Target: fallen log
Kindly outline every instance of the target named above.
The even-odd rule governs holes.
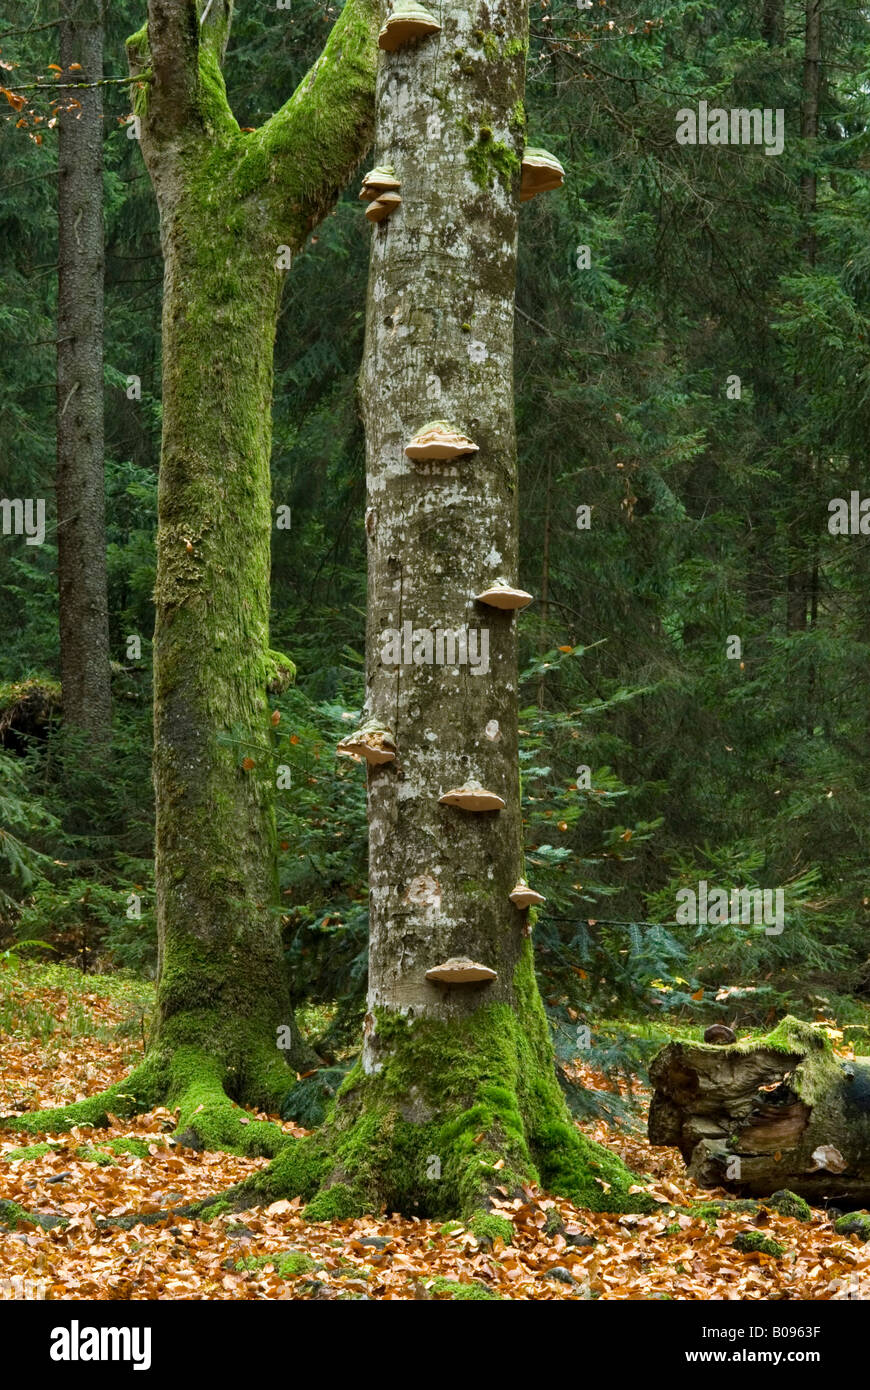
[[[870,1205],[870,1057],[844,1062],[836,1057],[826,1030],[787,1016],[774,1031],[758,1041],[723,1045],[671,1042],[651,1061],[650,1078],[654,1091],[647,1127],[651,1144],[679,1147],[690,1176],[704,1187],[723,1187],[744,1196],[764,1196],[785,1187],[814,1203],[830,1202],[848,1209]]]

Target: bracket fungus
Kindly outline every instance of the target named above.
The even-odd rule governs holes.
[[[375,223],[385,220],[403,201],[397,193],[386,192],[370,203],[366,209],[365,215],[368,220]]]
[[[476,600],[495,608],[508,611],[522,609],[533,601],[533,595],[527,592],[512,586],[504,579],[499,576],[487,589],[476,595]]]
[[[447,421],[435,421],[427,424],[409,441],[405,448],[406,456],[414,461],[447,460],[477,452],[480,447],[462,433],[456,430]]]
[[[543,895],[530,887],[525,880],[521,878],[509,895],[510,900],[518,909],[524,909],[544,903],[546,899]]]
[[[455,807],[472,812],[479,812],[505,809],[506,801],[495,793],[484,789],[480,783],[475,781],[469,781],[462,787],[450,790],[442,795],[439,799],[439,804]]]
[[[378,45],[382,50],[393,52],[415,40],[421,39],[441,31],[441,26],[432,13],[418,0],[396,0],[390,15],[378,36]]]
[[[426,972],[426,979],[445,985],[468,984],[494,981],[497,977],[497,972],[482,964],[473,961],[466,957],[451,958]]]
[[[358,762],[363,760],[372,765],[378,765],[394,760],[396,755],[396,745],[392,733],[386,728],[376,722],[371,721],[340,741],[336,748],[337,755],[350,757]]]
[[[563,185],[565,174],[562,164],[549,152],[540,148],[526,148],[523,153],[521,177],[520,202],[528,201],[539,193],[556,190]]]
[[[733,1045],[737,1040],[736,1034],[729,1026],[722,1024],[714,1024],[707,1028],[702,1036],[705,1043],[721,1046]]]
[[[386,164],[375,167],[364,176],[359,197],[360,201],[368,202],[376,199],[388,192],[398,192],[402,182],[395,176],[395,168],[391,165]]]

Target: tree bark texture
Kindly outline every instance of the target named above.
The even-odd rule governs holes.
[[[571,1123],[555,1074],[547,1025],[536,983],[528,917],[508,897],[524,870],[518,758],[517,617],[475,599],[499,576],[516,583],[518,568],[517,470],[513,399],[513,328],[527,15],[523,0],[448,0],[433,9],[442,32],[381,57],[378,71],[375,163],[394,166],[402,205],[373,228],[365,352],[360,389],[367,439],[367,529],[369,562],[366,718],[389,730],[396,742],[396,760],[367,768],[370,839],[370,968],[362,1061],[343,1086],[327,1135],[323,1190],[308,1211],[321,1218],[386,1207],[420,1214],[479,1210],[496,1187],[512,1189],[535,1177],[591,1206],[624,1208],[642,1200],[627,1193],[632,1178],[612,1156],[584,1141]],[[409,440],[431,420],[445,421],[479,447],[454,461],[413,462],[404,451]],[[454,957],[467,957],[497,972],[491,983],[444,985],[427,979],[426,971]],[[475,781],[504,799],[505,809],[473,812],[438,803],[443,793]],[[488,652],[488,661],[438,660],[438,637],[464,633],[469,651]]]
[[[111,702],[105,523],[103,390],[104,244],[103,209],[103,126],[102,87],[93,85],[72,92],[59,117],[57,377],[57,463],[56,474],[60,663],[65,726],[102,749],[111,735]],[[103,75],[103,0],[74,0],[63,8],[60,30],[60,61],[65,70],[78,62],[83,83],[98,84]]]
[[[288,1089],[288,1072],[276,1042],[280,1026],[293,1026],[278,922],[274,809],[275,773],[267,686],[293,665],[269,649],[271,391],[274,332],[288,250],[295,254],[331,203],[370,139],[374,65],[374,14],[364,2],[347,5],[318,62],[286,105],[258,131],[242,133],[227,104],[221,65],[232,17],[227,0],[203,8],[204,23],[191,0],[150,0],[148,27],[128,43],[132,71],[146,76],[137,104],[143,152],[158,198],[165,269],[163,312],[163,434],[159,492],[158,567],[154,645],[157,916],[160,948],[157,1019],[152,1048],[178,1068],[180,1056],[205,1054],[219,1066],[224,1087],[232,1097],[263,1105]]]

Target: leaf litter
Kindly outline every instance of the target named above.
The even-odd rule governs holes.
[[[62,1216],[67,1222],[48,1229],[27,1223],[0,1232],[0,1299],[20,1296],[21,1279],[36,1285],[42,1297],[64,1300],[413,1300],[467,1298],[522,1300],[823,1300],[870,1297],[870,1249],[855,1236],[838,1237],[826,1212],[816,1209],[807,1225],[773,1211],[724,1213],[712,1223],[684,1209],[730,1195],[690,1183],[675,1151],[652,1148],[644,1138],[609,1130],[603,1121],[582,1125],[583,1132],[617,1152],[664,1205],[653,1214],[620,1216],[588,1212],[529,1185],[516,1195],[502,1187],[492,1209],[514,1227],[511,1241],[481,1241],[463,1224],[385,1214],[351,1221],[306,1222],[299,1197],[207,1221],[169,1214],[153,1224],[138,1223],[125,1231],[105,1219],[158,1212],[213,1196],[267,1164],[268,1160],[191,1150],[170,1139],[177,1118],[164,1107],[98,1130],[84,1126],[62,1136],[0,1136],[0,1196],[32,1212]],[[119,1080],[141,1054],[141,1044],[111,1036],[130,1011],[123,994],[98,987],[76,993],[75,1008],[89,1011],[94,1030],[63,1026],[72,1009],[67,991],[38,984],[24,971],[13,981],[19,1007],[45,1010],[60,1024],[49,1037],[35,1038],[5,1010],[2,1017],[3,1063],[0,1110],[8,1115],[81,1099]],[[786,1249],[782,1258],[732,1248],[736,1233],[761,1227]],[[5,1155],[46,1143],[46,1154],[10,1161]],[[110,1140],[136,1139],[136,1152],[108,1152]],[[284,1130],[301,1137],[306,1131],[285,1123]],[[100,1151],[103,1161],[80,1154]]]

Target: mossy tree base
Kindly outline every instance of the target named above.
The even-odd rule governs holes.
[[[461,1019],[411,1018],[381,1009],[368,1032],[376,1032],[378,1064],[367,1073],[360,1062],[343,1082],[324,1127],[312,1136],[297,1141],[269,1122],[249,1120],[242,1103],[277,1109],[292,1075],[281,1061],[276,1067],[268,1039],[263,1043],[260,1068],[237,1069],[189,1045],[152,1054],[134,1073],[98,1096],[69,1105],[4,1120],[3,1129],[29,1135],[64,1132],[76,1126],[107,1126],[112,1120],[163,1105],[177,1112],[176,1140],[191,1147],[273,1158],[268,1167],[225,1193],[188,1209],[206,1217],[296,1196],[306,1199],[305,1216],[314,1221],[339,1220],[386,1211],[431,1218],[463,1217],[481,1239],[510,1238],[508,1225],[488,1210],[492,1196],[517,1195],[531,1182],[595,1211],[650,1211],[655,1203],[619,1158],[583,1136],[571,1122],[555,1073],[545,1016],[534,981],[531,944],[527,942],[514,982],[517,1004],[489,1003]]]
[[[431,1218],[458,1216],[480,1222],[492,1196],[517,1195],[532,1182],[589,1210],[623,1212],[650,1211],[655,1203],[618,1157],[583,1136],[571,1122],[554,1070],[546,1020],[534,980],[531,945],[528,941],[514,981],[517,1004],[491,1003],[460,1019],[412,1018],[382,1009],[368,1025],[369,1043],[376,1034],[378,1062],[367,1071],[360,1062],[343,1082],[325,1126],[314,1136],[286,1147],[269,1167],[227,1195],[234,1208],[298,1194],[309,1199],[304,1214],[311,1220],[342,1219],[384,1211]],[[481,1227],[480,1235],[506,1233]]]
[[[11,1123],[26,1132],[54,1131],[161,1104],[179,1109],[179,1138],[194,1146],[273,1156],[287,1140],[278,1127],[249,1121],[239,1106],[278,1109],[294,1078],[286,1063],[303,1068],[317,1063],[295,1026],[279,925],[273,727],[269,696],[280,694],[294,677],[293,662],[269,646],[269,573],[273,515],[270,477],[273,344],[285,269],[334,201],[371,139],[378,9],[373,0],[346,0],[319,59],[293,95],[256,131],[241,130],[228,103],[222,70],[232,19],[232,0],[150,0],[148,23],[127,44],[141,149],[159,207],[164,269],[162,379],[163,430],[159,481],[154,650],[155,883],[159,949],[157,1001],[147,1060],[132,1076],[100,1097]]]
[[[66,1106],[42,1110],[0,1121],[0,1130],[27,1135],[64,1133],[76,1127],[107,1128],[115,1117],[127,1118],[162,1105],[178,1113],[175,1139],[195,1149],[218,1149],[241,1155],[272,1157],[293,1140],[276,1125],[266,1121],[252,1121],[242,1106],[246,1104],[276,1110],[293,1077],[280,1058],[277,1065],[267,1045],[263,1045],[260,1072],[234,1074],[234,1069],[193,1047],[181,1047],[168,1054],[153,1054],[128,1077],[96,1096]]]

